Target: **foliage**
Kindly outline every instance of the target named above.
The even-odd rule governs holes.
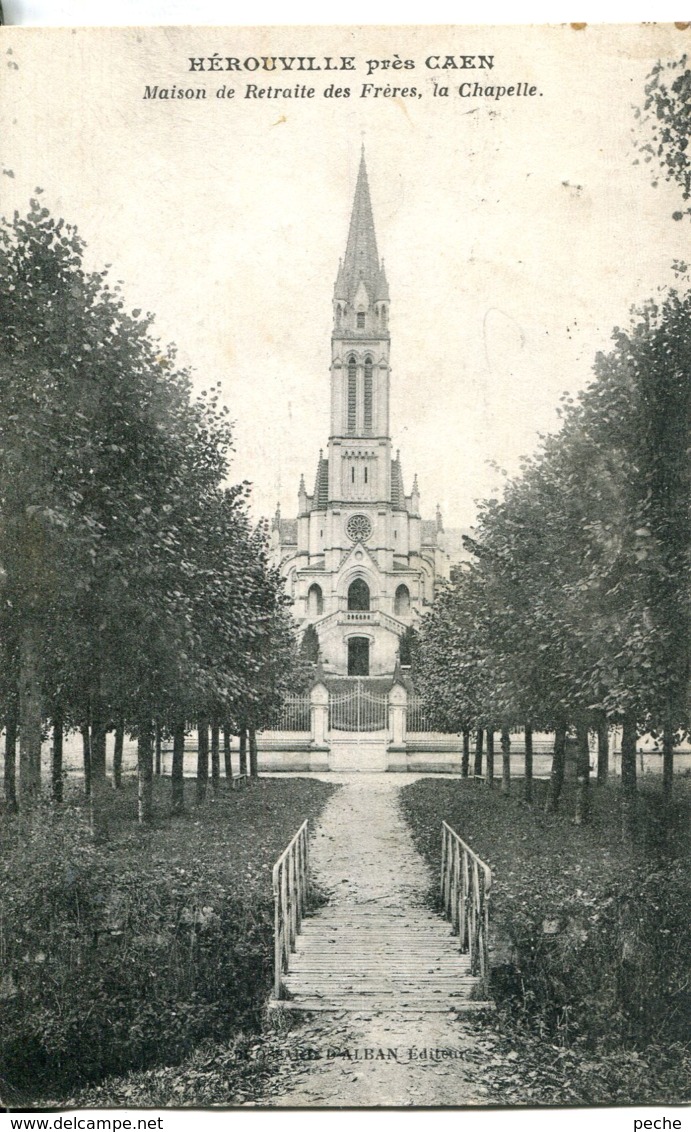
[[[649,304],[635,316],[629,330],[615,330],[612,350],[596,357],[594,381],[578,399],[565,399],[561,432],[544,440],[540,451],[506,487],[502,498],[482,503],[474,538],[466,540],[475,558],[442,592],[421,627],[418,679],[432,717],[446,727],[528,723],[546,729],[604,712],[614,722],[631,715],[641,728],[688,728],[691,526],[687,509],[691,492],[691,461],[686,440],[691,424],[691,394],[687,377],[691,363],[691,296],[671,293],[659,304]]]
[[[644,141],[637,138],[636,148],[641,152],[646,163],[656,162],[667,181],[675,182],[681,190],[682,199],[686,204],[691,198],[691,156],[689,152],[689,141],[691,137],[691,71],[688,67],[688,57],[684,55],[679,59],[664,63],[658,62],[647,77],[644,106],[633,111],[642,126]],[[691,205],[681,211],[676,211],[672,217],[678,221],[691,214]],[[653,187],[658,182],[653,176]]]
[[[311,665],[316,665],[319,660],[319,654],[320,650],[318,633],[312,623],[308,624],[303,633],[300,647],[302,656],[306,664]]]
[[[608,787],[596,792],[592,825],[576,827],[476,784],[422,780],[403,789],[403,808],[419,847],[436,872],[438,865],[438,832],[442,819],[448,822],[492,868],[491,922],[495,996],[508,1005],[508,1019],[512,1027],[524,1027],[545,1041],[602,1053],[623,1048],[642,1050],[654,1042],[682,1042],[691,1001],[688,988],[689,940],[684,924],[691,891],[685,861],[688,853],[690,796],[688,790],[671,806],[664,804],[658,785],[641,792],[638,821],[644,832],[638,856],[632,855],[616,836],[617,793]]]
[[[174,347],[163,348],[151,332],[153,316],[128,310],[119,287],[110,285],[108,271],[87,271],[84,242],[73,227],[53,218],[36,198],[27,215],[0,224],[0,630],[13,663],[0,688],[3,715],[10,711],[21,667],[34,704],[73,727],[91,727],[94,785],[104,781],[104,732],[124,718],[132,734],[145,734],[153,719],[170,726],[203,715],[234,726],[258,726],[278,707],[299,667],[283,584],[268,562],[267,534],[263,525],[253,529],[247,509],[248,484],[226,486],[232,442],[227,406],[222,405],[218,386],[193,399],[190,375],[177,366]],[[40,724],[40,708],[30,720],[25,710],[20,730],[27,743]],[[22,783],[38,769],[22,762]]]
[[[124,1075],[107,1079],[101,1083],[83,1087],[78,1093],[65,1099],[62,1103],[75,1108],[144,1108],[167,1109],[171,1107],[201,1109],[219,1106],[225,1107],[252,1104],[265,1093],[268,1083],[285,1064],[285,1051],[278,1046],[277,1037],[269,1033],[240,1032],[227,1042],[203,1042],[178,1064],[157,1066],[144,1071],[133,1070]]]
[[[305,817],[317,814],[332,788],[316,781],[293,779],[289,781],[259,780],[245,791],[220,794],[195,817],[168,819],[154,831],[139,831],[132,821],[133,797],[120,797],[108,852],[97,850],[90,838],[84,803],[68,802],[61,813],[47,807],[30,818],[30,836],[19,837],[18,818],[4,830],[0,893],[2,997],[3,1022],[0,1051],[5,1083],[32,1095],[72,1088],[77,1084],[165,1060],[172,1063],[205,1038],[226,1038],[241,1028],[257,1027],[271,980],[273,916],[271,866]]]

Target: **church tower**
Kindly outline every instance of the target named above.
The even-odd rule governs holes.
[[[272,550],[294,602],[293,612],[302,632],[311,624],[316,631],[326,677],[365,676],[392,677],[405,631],[413,628],[433,599],[438,582],[450,573],[441,514],[429,521],[421,519],[417,479],[406,496],[399,455],[393,455],[390,431],[390,363],[389,290],[383,263],[379,257],[365,159],[362,149],[344,257],[340,262],[333,293],[328,445],[319,455],[312,495],[300,478],[297,519],[283,519],[278,509],[272,525]]]
[[[379,259],[363,147],[344,259],[340,262],[334,289],[331,378],[331,421],[329,445],[329,501],[386,502],[391,497],[391,445],[389,419],[390,376],[389,291],[383,264]]]

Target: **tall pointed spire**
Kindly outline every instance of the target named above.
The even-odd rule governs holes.
[[[334,297],[353,302],[360,281],[364,282],[371,305],[378,300],[388,300],[388,290],[382,264],[379,260],[363,144],[344,260],[339,265]]]

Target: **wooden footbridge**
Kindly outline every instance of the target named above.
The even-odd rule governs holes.
[[[441,826],[441,915],[415,905],[402,914],[400,908],[387,908],[386,899],[323,906],[309,915],[310,887],[308,830],[306,821],[273,867],[275,911],[275,965],[272,1007],[302,1011],[352,1011],[433,1013],[470,1012],[493,1007],[487,999],[489,903],[492,879],[490,870],[446,823]]]

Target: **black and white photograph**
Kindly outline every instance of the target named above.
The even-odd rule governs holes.
[[[141,1111],[151,1129],[174,1110],[411,1109],[509,1113],[567,1108],[675,1114],[690,1100],[691,528],[691,24],[507,26],[0,27],[0,1102],[7,1112]],[[628,1132],[656,1127],[632,1112]]]

